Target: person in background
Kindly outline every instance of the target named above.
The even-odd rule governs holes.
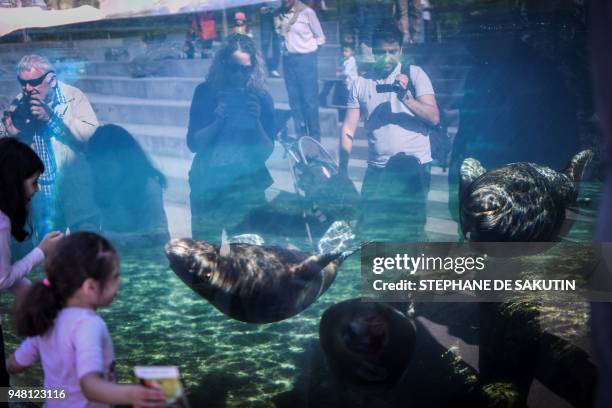
[[[362,186],[362,230],[367,231],[367,238],[384,239],[384,235],[393,236],[380,229],[381,222],[396,220],[393,225],[400,225],[403,231],[415,230],[424,234],[425,216],[425,203],[430,183],[431,149],[428,135],[430,126],[436,126],[439,122],[439,112],[432,84],[426,73],[419,66],[402,63],[402,33],[392,24],[383,24],[375,30],[373,43],[375,60],[372,78],[360,76],[354,81],[349,93],[348,107],[340,137],[340,174],[348,174],[348,162],[361,110],[365,111],[365,129],[368,140],[368,166]],[[396,235],[399,240],[408,237]],[[411,229],[407,223],[415,224]],[[370,235],[377,228],[376,235]],[[411,238],[423,239],[419,236]]]
[[[281,2],[266,2],[260,9],[260,27],[261,51],[265,59],[269,74],[271,77],[278,78],[281,76],[278,70],[281,54],[280,43],[280,39],[274,27],[274,14],[279,8]]]
[[[420,43],[424,42],[424,32],[423,10],[424,4],[423,0],[395,0],[394,8],[399,27],[403,34],[403,44]]]
[[[17,242],[22,242],[28,237],[29,233],[26,228],[28,216],[28,206],[31,199],[38,191],[38,179],[44,171],[44,164],[32,149],[15,138],[0,138],[0,289],[9,290],[19,296],[24,293],[30,282],[25,276],[53,252],[62,234],[58,232],[51,232],[33,250],[20,260],[13,262],[11,250],[11,235]],[[9,387],[9,378],[5,362],[4,343],[1,324],[0,327],[0,387]],[[0,403],[3,408],[9,405]]]
[[[232,32],[242,34],[247,36],[253,39],[253,35],[247,23],[247,15],[243,12],[236,12],[234,16],[234,27],[232,28]]]
[[[321,135],[319,116],[318,56],[318,48],[324,44],[326,40],[315,11],[298,0],[283,0],[281,9],[275,18],[276,29],[283,41],[283,61],[284,77],[290,106],[298,137],[307,135],[319,140]]]
[[[88,232],[79,232],[62,238],[53,254],[48,258],[45,270],[46,278],[30,286],[22,299],[17,302],[15,324],[19,336],[27,336],[9,360],[7,367],[10,374],[20,373],[40,360],[43,368],[45,389],[65,389],[66,400],[48,400],[45,407],[109,407],[113,405],[132,405],[136,407],[165,407],[166,398],[162,391],[138,385],[116,384],[115,358],[112,341],[106,324],[96,312],[97,308],[110,306],[118,291],[120,282],[118,256],[112,245],[101,236]]]
[[[359,75],[358,70],[356,59],[354,55],[354,51],[353,44],[345,43],[342,48],[343,48],[343,75],[345,84],[348,90],[350,89],[353,83]]]
[[[22,90],[5,113],[0,128],[0,136],[14,136],[32,146],[45,165],[46,172],[38,179],[42,193],[34,197],[31,205],[34,228],[39,240],[52,230],[62,230],[95,229],[98,223],[97,209],[93,201],[92,175],[84,153],[86,144],[99,124],[91,105],[82,91],[58,80],[53,67],[47,58],[34,54],[23,56],[17,66],[17,78],[21,85]]]
[[[108,124],[98,128],[88,143],[87,157],[93,171],[94,183],[94,199],[100,210],[100,231],[115,243],[145,246],[164,244],[170,239],[167,220],[163,204],[163,190],[166,186],[166,178],[151,162],[137,141],[126,129],[114,124]]]
[[[265,88],[265,64],[252,39],[241,34],[231,34],[216,54],[205,81],[196,88],[191,105],[187,138],[187,146],[195,154],[189,174],[190,198],[192,217],[192,236],[197,239],[218,240],[223,229],[232,234],[252,232],[246,224],[243,231],[238,226],[253,209],[265,204],[265,190],[274,182],[265,164],[274,148],[274,106],[272,98]]]
[[[357,32],[358,44],[362,58],[366,62],[373,62],[373,57],[372,52],[374,31],[379,24],[389,16],[392,11],[393,0],[355,0],[356,15],[355,28]]]
[[[198,34],[198,41],[197,41],[201,54],[201,58],[209,58],[214,39],[217,37],[216,28],[216,24],[213,12],[208,11],[195,14],[192,20],[192,27]]]
[[[328,10],[328,8],[325,0],[309,0],[308,2],[308,6],[317,11],[323,11],[323,12]]]
[[[423,42],[432,42],[435,38],[434,28],[432,24],[432,8],[431,4],[429,0],[421,0],[422,9],[423,27]]]

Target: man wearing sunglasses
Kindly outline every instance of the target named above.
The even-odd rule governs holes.
[[[93,134],[98,124],[96,116],[88,100],[80,90],[58,80],[51,64],[45,57],[33,54],[24,56],[17,65],[17,78],[22,90],[3,114],[0,136],[13,136],[31,144],[45,165],[45,173],[38,179],[42,194],[36,195],[31,204],[34,228],[38,237],[44,236],[47,232],[55,230],[91,228],[95,227],[97,214],[93,201],[90,169],[84,155],[84,149],[87,141]]]

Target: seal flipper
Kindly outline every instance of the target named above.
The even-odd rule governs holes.
[[[326,268],[330,263],[335,262],[337,268],[341,265],[344,260],[353,254],[357,252],[366,245],[373,241],[367,241],[347,251],[315,255],[310,256],[299,264],[295,266],[295,270],[300,272],[309,274],[314,272],[317,273],[322,269]]]
[[[464,191],[475,180],[487,171],[478,160],[473,158],[467,158],[463,160],[460,169],[460,192]]]
[[[351,226],[345,221],[334,221],[320,240],[317,246],[319,254],[338,253],[346,250],[355,238],[355,235]]]
[[[563,172],[565,174],[569,177],[571,181],[575,183],[580,182],[584,174],[585,169],[591,161],[593,157],[593,152],[589,149],[580,152],[575,155],[567,166]]]
[[[230,245],[227,236],[226,230],[224,228],[222,231],[221,239],[221,243],[220,247],[219,254],[222,257],[228,257],[230,254]]]

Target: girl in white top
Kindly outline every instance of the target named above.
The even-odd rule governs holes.
[[[28,336],[9,360],[8,369],[10,373],[18,373],[40,360],[44,370],[44,389],[60,389],[65,391],[65,400],[47,398],[46,407],[66,407],[77,408],[108,407],[112,405],[131,405],[137,407],[165,407],[166,398],[162,391],[138,385],[120,385],[115,382],[115,362],[112,341],[105,323],[96,312],[97,307],[109,306],[117,293],[120,281],[118,256],[114,248],[105,238],[90,232],[80,232],[62,238],[55,251],[48,257],[45,270],[47,278],[30,286],[16,307],[15,325],[19,335]]]

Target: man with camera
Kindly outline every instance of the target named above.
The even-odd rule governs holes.
[[[366,113],[365,125],[368,141],[368,166],[362,188],[364,220],[372,211],[393,210],[393,203],[406,207],[416,206],[422,210],[420,219],[424,226],[425,215],[424,206],[430,182],[431,147],[428,135],[431,128],[439,124],[439,113],[431,81],[425,72],[418,66],[402,64],[402,34],[392,23],[378,26],[374,33],[373,42],[374,62],[367,77],[360,76],[353,84],[349,92],[348,109],[343,123],[340,144],[340,171],[347,175],[349,158],[352,148],[354,135],[360,118],[360,108]],[[407,204],[404,200],[413,200]]]
[[[17,77],[22,90],[4,113],[0,130],[0,136],[14,136],[31,145],[44,163],[45,169],[39,180],[40,191],[44,194],[37,194],[31,203],[33,223],[36,234],[40,237],[53,230],[95,228],[97,224],[97,211],[93,202],[90,168],[85,158],[84,151],[87,140],[91,137],[98,125],[96,116],[88,100],[80,90],[57,80],[52,64],[44,57],[34,54],[24,56],[17,65]]]

